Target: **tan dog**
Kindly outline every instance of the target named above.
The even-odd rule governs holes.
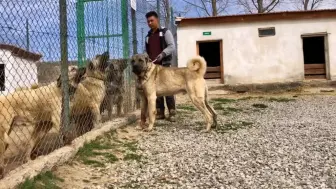
[[[6,96],[0,96],[0,167],[0,177],[3,177],[4,173],[4,153],[9,142],[9,134],[15,118],[18,117],[23,118],[26,122],[27,127],[32,127],[34,129],[26,151],[26,157],[27,161],[30,161],[30,155],[37,141],[38,141],[53,127],[58,131],[60,130],[62,93],[58,83],[56,82],[51,83],[51,84],[34,89],[29,89],[15,92]],[[87,108],[93,111],[95,124],[100,121],[99,107],[105,95],[105,87],[104,83],[105,77],[105,70],[108,65],[107,61],[109,57],[107,52],[101,55],[97,55],[87,66],[87,78],[80,82],[74,95],[73,99],[70,103],[70,112],[73,114],[79,113]]]
[[[106,88],[105,84],[106,78],[106,73],[105,71],[109,64],[108,60],[110,55],[106,51],[104,54],[96,56],[87,66],[84,77],[80,76],[84,72],[78,72],[79,76],[74,78],[81,79],[74,94],[73,99],[71,102],[71,108],[70,115],[73,116],[82,115],[91,112],[93,116],[92,117],[94,125],[95,126],[101,121],[100,106],[105,96],[106,92]]]
[[[147,54],[139,54],[133,56],[131,62],[133,73],[138,76],[137,86],[141,95],[141,116],[140,129],[145,129],[146,114],[149,113],[149,127],[145,130],[149,131],[153,129],[156,113],[156,98],[159,96],[165,96],[174,95],[180,93],[188,93],[189,96],[192,102],[204,115],[206,123],[206,127],[205,131],[209,131],[212,125],[217,126],[217,115],[213,108],[209,105],[207,97],[208,91],[204,76],[206,72],[206,62],[203,57],[197,56],[189,60],[186,68],[177,68],[165,67],[153,64]]]

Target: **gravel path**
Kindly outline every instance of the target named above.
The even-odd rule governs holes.
[[[103,183],[87,184],[85,188],[207,188],[336,188],[336,96],[309,96],[292,99],[278,98],[271,99],[257,98],[233,101],[225,99],[218,99],[212,102],[219,115],[220,128],[215,132],[204,134],[198,132],[205,127],[202,115],[189,106],[180,106],[179,120],[175,125],[165,121],[157,121],[155,132],[138,136],[138,147],[137,154],[142,156],[141,160],[121,161],[110,165],[103,172],[96,168],[91,168],[100,173],[96,175],[108,178]]]

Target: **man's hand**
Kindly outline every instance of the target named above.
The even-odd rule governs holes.
[[[164,52],[160,53],[156,58],[156,62],[161,62],[162,60],[166,55]]]

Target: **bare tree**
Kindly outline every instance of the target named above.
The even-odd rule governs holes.
[[[190,8],[186,7],[181,7],[176,5],[177,3],[178,2],[172,3],[175,1],[167,0],[159,0],[159,2],[157,0],[147,0],[148,4],[149,2],[153,7],[157,7],[158,3],[159,3],[160,9],[159,16],[160,14],[160,20],[164,22],[160,22],[163,23],[164,23],[165,27],[166,27],[170,28],[171,24],[171,17],[174,16],[180,16],[186,14],[188,11],[189,13]],[[170,15],[172,14],[171,9],[171,7],[174,7],[174,15]]]
[[[267,13],[273,11],[276,7],[280,5],[280,3],[284,0],[238,0],[238,4],[241,6],[242,6],[246,13]]]
[[[297,9],[302,10],[314,10],[316,9],[324,3],[324,0],[298,0],[297,7]]]
[[[187,5],[187,6],[195,8],[195,9],[200,17],[203,16],[217,16],[222,14],[225,13],[225,12],[229,6],[229,1],[227,0],[183,0]]]

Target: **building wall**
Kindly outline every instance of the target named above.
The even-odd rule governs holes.
[[[224,80],[225,84],[242,84],[263,83],[286,82],[300,81],[304,79],[304,65],[302,43],[301,35],[311,33],[328,32],[329,56],[329,71],[331,80],[336,80],[336,19],[327,19],[319,20],[316,19],[312,20],[282,21],[250,23],[202,25],[198,26],[179,27],[177,33],[178,67],[185,67],[188,59],[196,54],[196,41],[207,40],[223,40],[223,65]],[[263,28],[265,27],[275,27],[276,35],[268,37],[258,37],[258,28]],[[204,31],[211,31],[213,35],[207,36],[203,36]]]
[[[33,84],[38,83],[37,74],[37,68],[36,64],[27,60],[13,56],[12,57],[11,52],[3,50],[1,50],[0,53],[1,60],[5,65],[5,91],[1,91],[0,94],[5,95],[14,91],[15,91],[16,88],[21,87],[29,87]]]

